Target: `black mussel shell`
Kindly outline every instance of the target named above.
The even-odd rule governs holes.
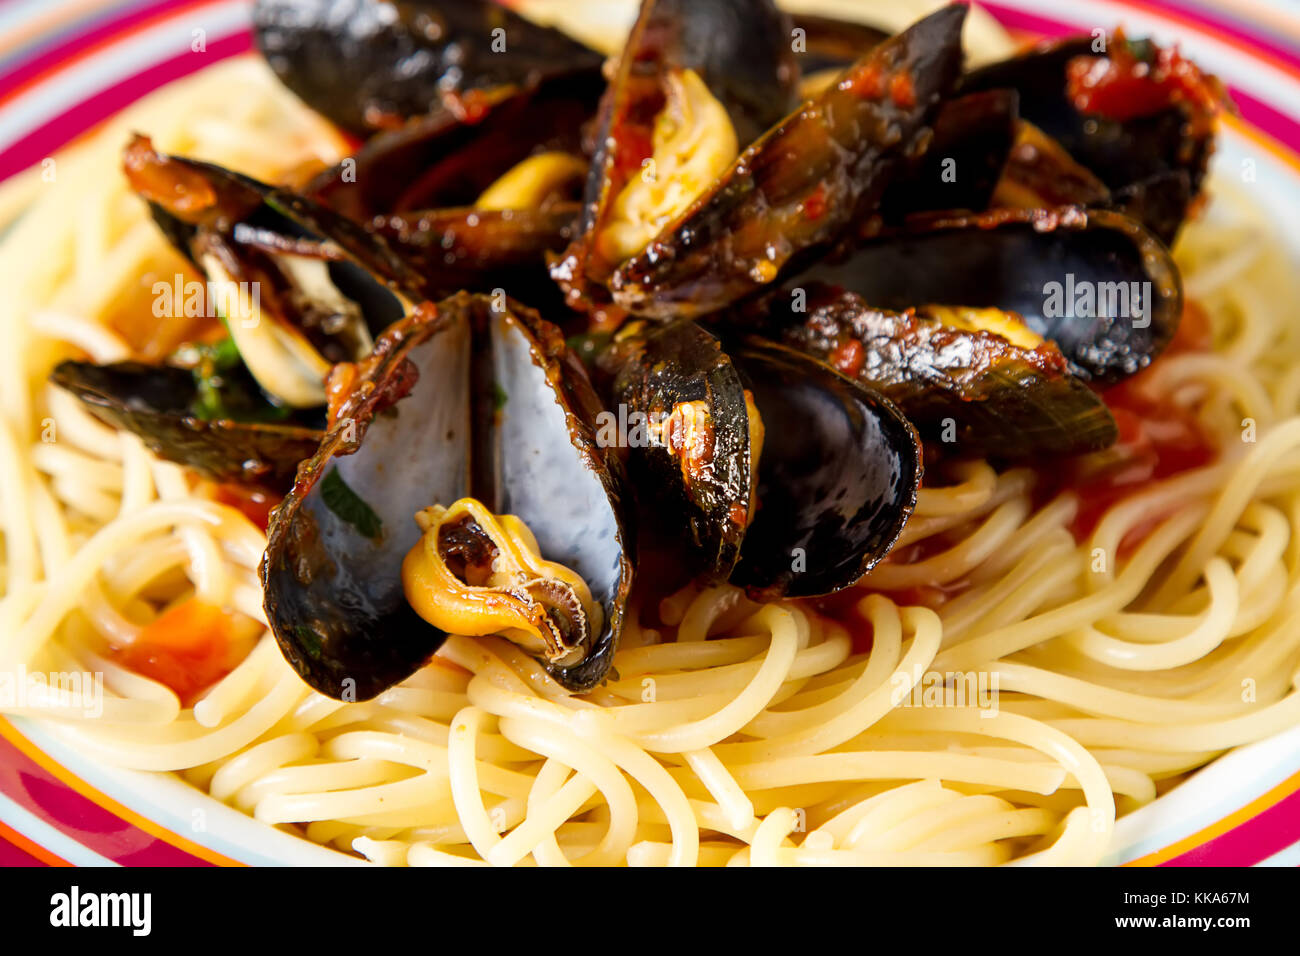
[[[236,262],[256,252],[288,251],[330,259],[330,271],[352,291],[368,283],[411,298],[422,297],[425,283],[421,275],[377,237],[358,224],[308,198],[211,163],[156,152],[147,138],[137,135],[125,151],[124,163],[129,182],[148,204],[155,223],[174,246],[201,271],[200,253],[218,242]],[[388,315],[383,326],[397,317]]]
[[[1013,90],[993,90],[959,97],[944,104],[934,121],[933,138],[928,148],[890,188],[882,199],[880,213],[883,222],[896,224],[914,213],[942,210],[983,211],[990,205],[1011,153],[1018,127],[1018,96]]]
[[[561,292],[550,279],[545,255],[562,251],[572,239],[580,207],[573,203],[558,203],[537,209],[513,210],[448,209],[375,217],[369,227],[422,273],[432,294],[440,298],[461,291],[493,293],[498,290],[553,317],[563,313],[566,306]]]
[[[1119,432],[1104,402],[1089,386],[1074,376],[1064,356],[1049,342],[1033,348],[1011,343],[1003,332],[1020,324],[1019,317],[999,314],[993,323],[968,322],[966,329],[954,324],[946,312],[934,309],[900,313],[871,308],[857,295],[824,285],[776,293],[748,308],[759,315],[748,323],[766,335],[818,358],[893,401],[920,432],[929,450],[957,457],[978,456],[1007,460],[1083,454],[1110,446]]]
[[[629,328],[614,346],[626,364],[615,379],[614,396],[630,417],[635,411],[651,420],[651,441],[629,442],[632,468],[655,520],[680,547],[683,560],[706,580],[728,579],[765,598],[827,594],[853,584],[891,548],[913,508],[922,470],[920,447],[914,429],[890,402],[799,351],[756,338],[737,338],[725,344],[688,319],[646,329]],[[761,451],[755,448],[747,396],[762,423]]]
[[[621,518],[621,481],[616,461],[598,447],[590,421],[597,402],[553,327],[514,305],[497,312],[488,298],[460,295],[433,307],[424,305],[380,339],[317,453],[301,468],[294,489],[273,515],[262,570],[267,618],[288,661],[313,688],[335,697],[364,700],[405,679],[427,661],[446,636],[413,612],[403,592],[401,561],[422,535],[413,515],[430,505],[475,495],[496,513],[515,513],[535,534],[544,556],[581,573],[605,611],[605,624],[582,663],[550,672],[570,690],[587,690],[605,677],[615,648],[632,575],[630,538]]]
[[[1061,144],[1073,158],[1097,175],[1112,192],[1111,204],[1140,220],[1165,242],[1171,244],[1201,189],[1214,146],[1212,124],[1195,121],[1176,103],[1149,115],[1119,121],[1105,116],[1082,113],[1067,96],[1066,66],[1077,57],[1105,56],[1094,49],[1098,41],[1088,35],[1047,43],[1032,51],[973,71],[961,79],[959,93],[1010,87],[1019,93],[1021,116]],[[1106,37],[1106,49],[1129,41],[1116,37]]]
[[[508,85],[525,86],[549,75],[599,67],[603,57],[559,31],[532,22],[497,3],[484,0],[257,0],[253,9],[254,35],[259,49],[281,80],[310,106],[344,128],[361,136],[437,109],[447,97]]]
[[[371,139],[354,156],[318,175],[306,189],[310,196],[359,223],[367,223],[376,215],[472,206],[487,187],[516,164],[537,152],[556,151],[582,155],[586,153],[583,130],[594,116],[605,85],[598,69],[593,68],[548,78],[534,85],[505,87],[487,92],[474,103],[472,111],[442,107]]]
[[[929,304],[998,309],[1019,314],[1036,334],[1055,342],[1079,376],[1100,382],[1115,381],[1145,368],[1172,339],[1181,317],[1183,297],[1180,274],[1166,247],[1141,224],[1115,211],[1068,208],[1053,210],[1003,210],[917,222],[864,243],[836,261],[827,260],[808,270],[798,281],[822,281],[858,294],[874,307],[898,311]]]
[[[749,338],[727,346],[765,425],[757,488],[758,507],[730,580],[757,596],[808,597],[832,593],[857,581],[892,548],[914,508],[923,470],[920,441],[911,424],[890,401],[805,355],[764,339]]]
[[[613,399],[628,419],[629,465],[638,488],[644,491],[657,524],[668,526],[667,537],[686,544],[682,554],[691,574],[701,574],[711,580],[726,580],[737,561],[748,522],[752,487],[749,422],[744,385],[717,338],[690,320],[682,320],[655,329],[629,328],[614,347],[620,367],[612,386]]]
[[[779,123],[745,151],[716,183],[642,252],[621,265],[608,280],[615,304],[635,314],[658,318],[703,315],[722,308],[822,254],[850,226],[874,212],[888,185],[929,144],[932,120],[957,77],[962,57],[960,35],[966,8],[956,4],[940,10],[871,50],[854,64],[837,83]]]
[[[100,366],[85,362],[63,361],[51,373],[51,381],[75,395],[100,419],[112,426],[135,433],[159,457],[186,465],[217,481],[264,485],[274,489],[286,489],[292,481],[299,463],[312,455],[323,437],[323,431],[304,422],[264,423],[229,419],[205,420],[194,414],[198,393],[194,377],[189,369],[124,362]],[[242,384],[250,394],[257,390],[251,378]]]

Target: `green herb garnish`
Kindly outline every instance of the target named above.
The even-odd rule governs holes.
[[[320,635],[308,625],[296,625],[293,630],[295,635],[301,643],[308,656],[315,660],[320,660],[322,652],[322,643]]]
[[[375,541],[382,532],[382,521],[374,510],[348,486],[336,468],[332,468],[321,482],[321,497],[326,506],[342,520],[354,526],[365,537]]]
[[[229,420],[245,423],[275,423],[284,421],[293,413],[290,407],[269,401],[251,377],[243,363],[233,338],[228,337],[217,342],[189,345],[178,351],[176,358],[191,368],[197,393],[190,412],[203,421]]]

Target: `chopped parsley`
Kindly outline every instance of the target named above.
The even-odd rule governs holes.
[[[382,520],[372,508],[348,486],[335,466],[328,472],[321,484],[321,497],[326,506],[342,520],[355,527],[365,537],[375,541],[382,533]]]

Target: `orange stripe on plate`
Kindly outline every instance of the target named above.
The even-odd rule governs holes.
[[[1295,792],[1300,791],[1300,771],[1233,813],[1197,832],[1164,848],[1128,862],[1122,865],[1136,867],[1156,866],[1204,844],[1233,829],[1267,810]]]
[[[19,832],[0,822],[0,837],[50,866],[59,867],[70,867],[73,865],[28,838]]]
[[[64,767],[30,741],[8,719],[0,718],[0,734],[20,751],[73,790],[141,830],[178,849],[218,866],[244,866],[241,862],[225,856],[169,830],[126,807],[99,791]]]
[[[1219,121],[1270,153],[1276,158],[1290,167],[1295,173],[1300,174],[1300,155],[1283,144],[1235,116],[1226,113],[1219,116]]]

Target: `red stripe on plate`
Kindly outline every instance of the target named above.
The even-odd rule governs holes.
[[[210,41],[205,53],[188,52],[147,67],[113,87],[55,117],[0,153],[0,181],[50,156],[55,151],[152,91],[223,59],[249,52],[253,47],[252,36],[246,32]]]

